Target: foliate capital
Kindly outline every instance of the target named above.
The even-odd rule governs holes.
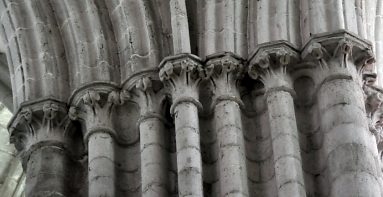
[[[85,88],[77,92],[76,98],[71,104],[68,115],[72,120],[78,120],[84,125],[85,129],[84,137],[86,142],[90,134],[97,132],[103,132],[108,133],[115,137],[116,133],[113,126],[112,121],[112,117],[115,106],[122,105],[126,100],[130,99],[131,96],[129,92],[125,90],[120,90],[115,87],[111,86],[94,86],[92,87]]]
[[[287,42],[281,41],[271,42],[260,45],[249,59],[249,63],[248,72],[249,76],[254,79],[260,79],[264,84],[267,87],[273,88],[283,86],[290,86],[289,76],[287,74],[287,70],[299,61],[300,57],[297,49],[291,44]]]
[[[130,89],[130,92],[132,92],[132,100],[139,104],[141,116],[141,119],[149,118],[154,116],[163,120],[165,120],[163,116],[166,99],[166,94],[163,88],[163,83],[153,77],[149,76],[144,76],[135,82],[135,86]]]
[[[41,144],[55,142],[65,144],[70,141],[69,130],[68,128],[71,122],[67,114],[68,110],[65,103],[63,103],[52,98],[46,98],[36,101],[23,103],[11,120],[8,127],[10,134],[11,143],[14,143],[17,150],[20,151],[26,151],[30,150],[32,146],[38,146],[35,144]]]
[[[210,77],[211,73],[206,69],[202,66],[202,62],[198,57],[191,54],[182,54],[178,55],[165,58],[159,65],[159,76],[160,80],[164,82],[165,86],[170,89],[171,94],[173,103],[171,109],[172,114],[177,105],[181,103],[188,102],[194,103],[197,107],[201,108],[201,105],[199,101],[198,91],[198,87],[201,81]]]
[[[196,86],[201,80],[209,77],[209,74],[206,69],[203,68],[201,61],[199,57],[189,54],[180,54],[180,55],[168,57],[161,62],[159,66],[160,71],[159,72],[159,76],[160,80],[166,82],[170,83],[173,88],[177,88],[177,86]]]
[[[371,43],[349,32],[343,30],[333,33],[326,33],[322,34],[314,35],[311,40],[307,43],[302,52],[302,58],[307,62],[317,62],[322,69],[327,70],[335,70],[341,68],[350,68],[349,62],[351,61],[354,66],[359,73],[363,70],[365,66],[373,64],[375,60],[372,50],[372,46]]]
[[[232,53],[219,53],[217,54],[211,55],[207,57],[206,69],[211,77],[212,84],[215,91],[213,105],[214,107],[220,100],[232,100],[236,102],[243,107],[243,104],[240,98],[237,85],[239,80],[243,78],[244,74],[244,60],[238,56]]]
[[[215,80],[219,79],[223,79],[227,81],[235,81],[243,77],[244,67],[244,60],[238,56],[232,53],[218,53],[220,54],[215,54],[207,57],[206,70],[205,68],[207,74],[208,72],[208,76],[210,76]]]

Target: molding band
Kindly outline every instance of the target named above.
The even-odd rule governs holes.
[[[181,98],[180,98],[174,101],[175,102],[171,105],[170,110],[171,115],[175,114],[174,113],[174,109],[175,111],[176,106],[182,103],[191,103],[195,105],[199,111],[202,111],[203,107],[201,103],[195,98],[191,97],[183,97]]]
[[[84,141],[86,144],[86,146],[89,142],[89,138],[94,134],[98,133],[102,133],[109,134],[114,140],[118,141],[116,133],[113,129],[108,128],[104,127],[93,127],[91,130],[87,131],[87,132],[84,136]]]
[[[283,91],[289,93],[290,93],[290,95],[294,98],[296,98],[296,95],[295,90],[289,87],[284,86],[280,86],[278,87],[268,88],[270,89],[266,90],[265,94],[266,98],[272,93],[275,92],[279,92]]]

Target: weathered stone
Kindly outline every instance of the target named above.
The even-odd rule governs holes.
[[[120,196],[173,197],[296,196],[381,196],[383,189],[382,160],[383,148],[382,67],[382,26],[383,0],[256,0],[87,0],[28,1],[4,0],[0,2],[0,37],[0,100],[15,113],[9,127],[11,141],[19,152],[2,147],[7,142],[0,135],[0,195],[14,197],[22,195],[26,178],[25,192],[27,196]],[[13,161],[16,156],[21,157],[25,173]]]

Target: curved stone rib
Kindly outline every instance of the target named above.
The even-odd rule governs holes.
[[[246,37],[247,33],[247,10],[248,2],[241,0],[235,1],[226,0],[222,1],[211,1],[201,2],[197,1],[197,16],[192,17],[198,17],[197,27],[196,27],[191,30],[201,35],[198,36],[199,42],[199,54],[202,58],[215,53],[225,51],[238,54],[243,57],[247,57],[247,41]],[[197,40],[191,40],[191,42],[197,42]]]
[[[46,96],[53,96],[60,100],[65,101],[69,97],[68,70],[66,58],[64,54],[65,52],[64,45],[61,39],[61,35],[57,27],[58,25],[52,8],[51,10],[51,4],[46,2],[30,1],[26,2],[27,12],[33,25],[31,30],[34,36],[34,40],[25,40],[19,45],[28,45],[27,42],[30,42],[30,44],[36,52],[25,55],[30,61],[30,66],[36,67],[40,66],[41,72],[35,74],[32,79],[40,82],[39,87],[41,90],[39,97]],[[27,98],[27,100],[35,98]]]
[[[297,46],[301,46],[300,29],[300,22],[299,5],[300,1],[296,0],[276,0],[272,1],[264,0],[258,1],[249,1],[249,11],[248,25],[251,32],[254,32],[248,34],[249,40],[249,52],[251,52],[255,49],[257,44],[260,44],[276,40],[285,40],[290,42]]]
[[[190,41],[189,29],[188,20],[188,16],[186,8],[185,0],[170,0],[171,21],[172,26],[173,46],[174,54],[186,53],[190,53],[191,52]]]
[[[36,92],[40,92],[39,85],[34,80],[25,80],[29,78],[34,79],[35,73],[41,73],[39,66],[34,71],[28,72],[26,70],[26,64],[22,64],[22,62],[27,62],[28,57],[31,52],[34,51],[33,44],[27,45],[21,45],[19,44],[25,40],[31,40],[32,44],[34,39],[30,39],[31,27],[32,22],[28,16],[26,21],[21,15],[13,14],[10,13],[28,13],[27,9],[24,2],[20,3],[17,3],[13,1],[4,1],[1,3],[4,7],[3,11],[2,25],[2,29],[1,33],[8,47],[7,54],[8,65],[12,80],[12,89],[14,90],[14,94],[19,96],[14,98],[14,107],[18,108],[20,104],[28,98],[33,97]]]
[[[127,81],[134,73],[153,68],[159,64],[161,50],[167,55],[170,53],[165,49],[169,46],[165,43],[163,48],[159,49],[160,42],[170,39],[158,32],[167,31],[162,29],[162,23],[165,27],[169,23],[170,25],[170,17],[164,14],[166,16],[155,16],[152,11],[159,8],[166,10],[165,13],[169,12],[168,1],[160,1],[156,0],[152,1],[134,0],[130,0],[126,1],[105,1],[111,21],[117,45],[120,63],[121,79],[122,82]]]
[[[75,1],[70,0],[66,1],[52,1],[52,8],[58,11],[55,12],[58,23],[58,26],[65,44],[65,50],[68,61],[70,74],[69,78],[71,90],[78,88],[82,84],[94,81],[117,81],[119,78],[116,72],[116,64],[115,60],[116,56],[115,51],[115,42],[114,35],[102,25],[106,25],[110,22],[105,17],[105,10],[101,1],[94,4],[89,4],[89,1]]]

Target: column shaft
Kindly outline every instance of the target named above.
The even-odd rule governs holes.
[[[329,196],[339,197],[354,196],[381,196],[377,174],[377,170],[380,170],[378,164],[377,151],[373,148],[375,143],[373,137],[369,132],[367,118],[365,114],[362,91],[356,82],[351,79],[334,79],[323,84],[318,93],[318,102],[319,112],[321,113],[320,124],[323,134],[323,144],[321,154],[325,166],[328,185],[330,192]]]
[[[239,106],[236,102],[229,100],[225,100],[218,103],[215,107],[214,117],[219,147],[219,157],[220,179],[220,186],[221,196],[233,197],[236,196],[249,196],[248,189],[247,180],[246,159],[243,134],[242,128],[241,113]]]
[[[200,149],[200,136],[199,125],[198,108],[192,103],[187,102],[183,102],[178,104],[175,108],[174,118],[175,118],[176,143],[177,153],[178,184],[180,197],[203,197],[202,164]]]
[[[96,197],[100,196],[107,197],[111,197],[115,196],[115,174],[114,139],[110,134],[99,131],[94,133],[89,136],[88,145],[88,165],[89,197]]]
[[[168,191],[168,163],[166,137],[165,131],[164,124],[160,119],[154,117],[150,118],[146,118],[145,120],[141,121],[139,127],[140,131],[141,149],[141,162],[142,170],[141,168],[142,184],[142,196],[147,197],[151,197],[156,196],[161,197],[165,197],[169,196]]]
[[[26,196],[30,197],[51,196],[70,196],[69,191],[69,184],[71,180],[70,174],[69,172],[70,168],[69,159],[67,154],[65,150],[60,147],[56,146],[43,146],[33,151],[31,154],[27,164],[26,175],[26,182],[27,182],[25,190]]]
[[[304,184],[300,152],[299,147],[298,134],[295,116],[293,99],[289,92],[283,91],[273,91],[267,93],[267,104],[269,113],[270,129],[272,141],[274,159],[275,173],[279,197],[306,196]]]

